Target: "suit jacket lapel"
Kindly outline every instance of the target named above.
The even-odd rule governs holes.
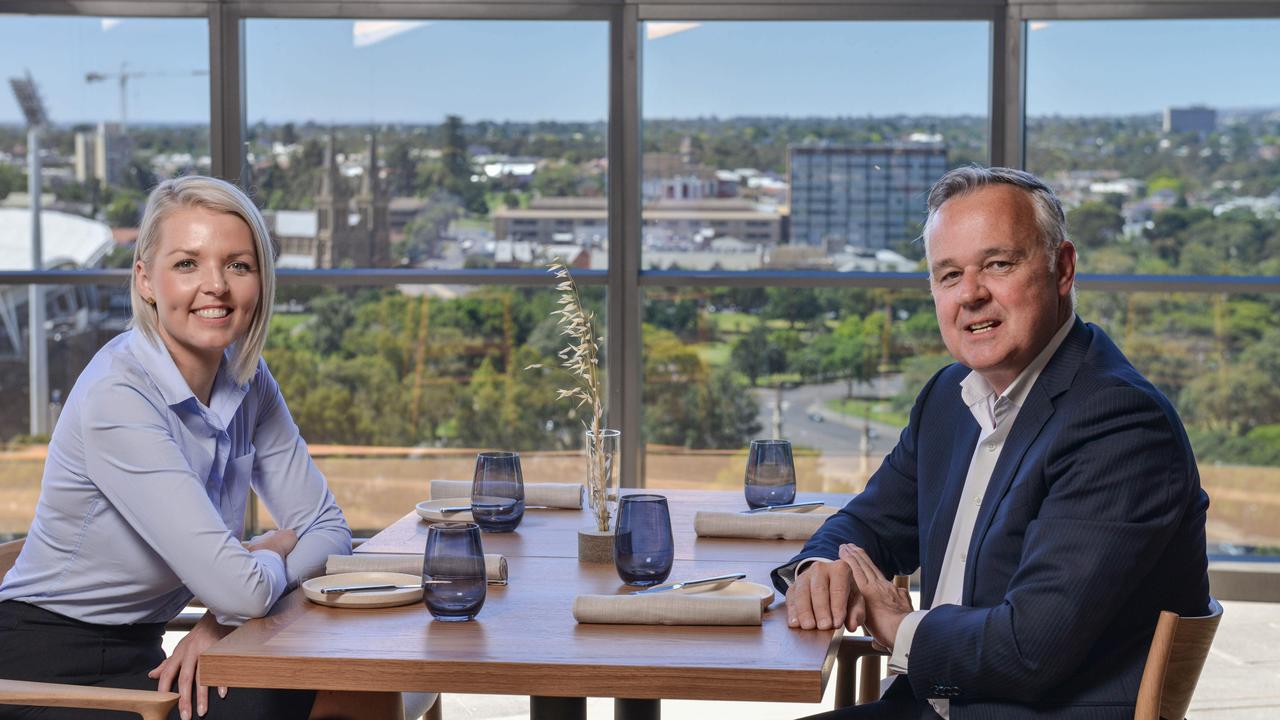
[[[965,565],[963,604],[972,603],[972,591],[977,558],[998,506],[1009,489],[1017,469],[1030,446],[1054,412],[1053,399],[1069,388],[1091,339],[1092,333],[1077,317],[1074,326],[1057,351],[1047,364],[1029,393],[1025,404],[1020,410],[1002,450],[985,493],[968,549],[968,561]]]

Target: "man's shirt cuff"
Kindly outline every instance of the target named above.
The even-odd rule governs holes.
[[[812,563],[819,562],[827,563],[836,561],[828,558],[816,557],[804,558],[790,565],[777,569],[778,577],[782,579],[789,588],[794,584],[795,578]]]
[[[895,636],[894,647],[888,663],[889,670],[895,673],[904,674],[908,673],[908,663],[911,647],[917,627],[929,610],[918,610],[910,613],[903,618]]]

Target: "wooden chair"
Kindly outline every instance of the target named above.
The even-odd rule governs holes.
[[[1172,612],[1165,611],[1160,614],[1139,689],[1134,720],[1184,720],[1223,612],[1221,604],[1211,597],[1208,615],[1200,617],[1181,617]]]
[[[1223,612],[1219,602],[1210,597],[1210,613],[1202,617],[1182,617],[1165,610],[1159,618],[1139,689],[1134,718],[1138,720],[1184,720]],[[835,707],[840,708],[855,704],[854,665],[861,660],[857,674],[857,705],[877,701],[880,695],[881,657],[888,654],[872,647],[871,638],[860,636],[844,636],[837,652]],[[908,577],[897,576],[894,585],[907,588]]]
[[[17,705],[126,711],[138,714],[145,720],[164,720],[178,701],[179,694],[171,692],[146,691],[0,679],[0,705]],[[377,717],[404,718],[405,706],[400,693],[357,693],[329,692],[319,694],[313,717],[326,720]],[[24,541],[17,540],[0,544],[0,579],[6,574],[16,560]],[[429,707],[412,708],[411,712],[425,713],[424,720],[440,720],[442,703],[437,695],[433,698],[419,694],[410,694],[410,699],[421,706],[426,700],[434,700]],[[183,614],[166,626],[167,630],[189,630],[200,615]]]
[[[855,705],[855,677],[854,666],[858,667],[856,687],[857,693],[856,704],[864,704],[876,701],[880,696],[880,682],[883,677],[881,658],[889,654],[872,646],[872,638],[864,636],[842,636],[837,652],[836,685],[834,704],[836,709]],[[910,590],[910,576],[900,575],[893,580],[896,587]]]
[[[96,687],[0,679],[0,705],[25,705],[45,707],[115,710],[137,713],[145,720],[164,720],[180,698],[177,693]],[[24,541],[17,540],[0,544],[0,579],[4,576],[15,562]]]

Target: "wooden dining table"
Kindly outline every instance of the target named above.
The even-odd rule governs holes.
[[[615,697],[615,717],[621,720],[659,717],[661,699],[820,702],[834,659],[841,631],[793,630],[787,626],[781,596],[776,595],[760,626],[676,626],[579,624],[571,613],[573,598],[580,594],[623,594],[633,589],[622,584],[613,565],[578,562],[576,532],[590,523],[586,510],[528,510],[515,532],[483,534],[484,552],[504,554],[509,564],[509,583],[491,586],[474,622],[435,622],[422,603],[384,609],[350,609],[316,606],[296,590],[281,600],[268,616],[246,623],[204,653],[199,666],[199,683],[212,686],[316,689],[347,691],[403,691],[530,695],[531,719],[585,718],[585,697]],[[770,570],[792,557],[802,544],[798,541],[700,538],[694,534],[694,514],[700,510],[745,510],[741,492],[647,489],[669,498],[676,552],[671,581],[741,572],[751,581],[771,587]],[[428,524],[412,511],[362,545],[357,552],[422,555]],[[847,496],[802,492],[796,500],[820,500],[839,507]]]

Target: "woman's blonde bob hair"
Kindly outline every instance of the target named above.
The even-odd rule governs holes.
[[[132,315],[131,325],[153,341],[162,344],[158,329],[158,313],[156,307],[143,299],[139,291],[136,268],[139,261],[150,270],[161,241],[161,228],[164,220],[177,210],[199,208],[236,215],[247,224],[253,237],[260,285],[259,299],[250,326],[244,337],[234,343],[230,370],[237,383],[243,384],[252,379],[266,341],[273,305],[275,278],[275,253],[262,215],[245,193],[231,183],[212,177],[191,175],[164,180],[151,192],[143,215],[134,253],[134,272],[130,280]]]

